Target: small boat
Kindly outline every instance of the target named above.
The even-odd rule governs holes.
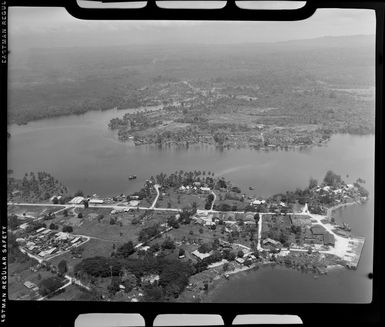
[[[130,180],[136,179],[138,177],[135,175],[131,175],[127,178]]]

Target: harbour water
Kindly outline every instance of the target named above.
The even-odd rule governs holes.
[[[81,188],[86,194],[111,195],[136,191],[142,186],[145,179],[161,172],[170,173],[175,171],[204,170],[226,177],[243,190],[258,196],[268,196],[273,194],[307,186],[310,176],[321,181],[327,170],[332,170],[343,177],[345,181],[352,182],[359,177],[366,180],[366,187],[370,193],[369,201],[360,206],[352,206],[337,210],[334,215],[338,223],[346,222],[351,226],[354,235],[365,237],[365,243],[357,271],[339,269],[317,279],[310,275],[280,267],[262,269],[234,278],[215,291],[214,302],[370,302],[372,281],[367,278],[367,274],[372,271],[374,203],[374,136],[334,135],[327,145],[301,151],[295,150],[266,152],[246,149],[221,150],[209,145],[193,145],[188,148],[172,148],[162,149],[151,146],[136,147],[130,143],[120,143],[113,132],[109,131],[107,126],[110,119],[129,111],[108,110],[103,112],[96,111],[77,116],[69,116],[37,121],[22,126],[12,125],[8,127],[11,136],[8,140],[8,169],[13,169],[15,176],[21,177],[28,171],[47,171],[69,188],[72,193]],[[136,180],[128,180],[128,175],[138,175]],[[249,191],[251,185],[255,190]]]

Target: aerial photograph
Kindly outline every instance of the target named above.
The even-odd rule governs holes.
[[[375,13],[367,10],[321,9],[304,21],[273,22],[232,21],[92,21],[75,19],[63,8],[9,8],[7,199],[8,251],[8,295],[10,300],[223,303],[370,303],[372,299],[372,280],[367,277],[373,268],[375,98]]]

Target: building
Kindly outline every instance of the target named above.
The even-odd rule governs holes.
[[[327,233],[323,235],[323,241],[324,245],[329,245],[334,246],[335,244],[335,240],[334,235],[330,234],[331,233]]]
[[[135,207],[139,205],[140,201],[134,200],[130,201],[129,204],[130,206],[134,206]]]
[[[149,275],[144,276],[141,278],[141,282],[143,283],[147,283],[152,284],[159,280],[160,279],[159,275],[151,274]]]
[[[24,286],[28,288],[29,289],[36,287],[37,285],[32,282],[28,281],[26,281],[25,283],[24,281]]]
[[[267,238],[263,240],[262,243],[265,246],[273,245],[272,246],[278,247],[282,244],[281,243],[277,241],[270,238]]]
[[[312,226],[310,229],[313,235],[323,235],[327,233],[326,229],[320,225],[314,225],[316,226]]]
[[[89,202],[89,204],[95,204],[93,205],[102,204],[104,203],[104,200],[98,199],[90,199]]]
[[[240,264],[244,264],[245,260],[245,259],[237,257],[235,260],[236,262]]]
[[[192,252],[192,254],[201,260],[202,260],[210,256],[211,256],[212,252],[211,250],[209,253],[202,253],[197,250],[196,250]]]
[[[75,197],[70,201],[67,203],[74,204],[81,204],[84,200],[85,198],[81,196],[76,196],[78,197]]]
[[[201,187],[200,190],[204,192],[209,192],[212,190],[208,187]]]
[[[24,223],[18,227],[21,229],[26,229],[27,228],[29,224],[28,223]]]

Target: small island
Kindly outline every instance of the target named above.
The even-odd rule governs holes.
[[[348,224],[338,225],[333,216],[333,210],[338,207],[364,203],[370,195],[363,185],[365,181],[359,178],[352,184],[348,184],[336,173],[328,171],[321,183],[311,177],[306,188],[262,198],[255,194],[252,187],[243,192],[240,187],[210,171],[180,171],[169,174],[162,173],[148,178],[141,189],[134,193],[102,197],[86,195],[80,190],[71,195],[61,183],[45,172],[27,174],[21,179],[14,178],[11,171],[8,177],[9,294],[11,299],[43,299],[103,301],[151,301],[206,302],[208,288],[212,289],[218,280],[224,281],[239,272],[260,269],[266,265],[282,265],[319,276],[327,273],[328,269],[338,266],[353,269],[357,268],[365,239],[355,236]]]

